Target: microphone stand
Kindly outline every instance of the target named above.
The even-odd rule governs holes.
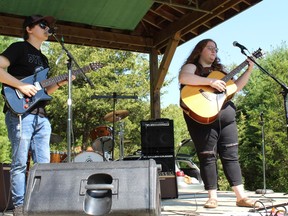
[[[262,136],[262,154],[263,158],[262,162],[263,162],[262,166],[263,170],[263,189],[258,189],[256,190],[256,194],[262,194],[265,198],[265,194],[269,194],[274,192],[274,191],[270,189],[266,189],[266,161],[265,154],[266,156],[265,149],[265,140],[264,123],[263,112],[261,112],[260,115],[261,132]],[[272,199],[266,199],[264,200],[272,201]]]
[[[288,98],[287,100],[288,89],[287,85],[286,85],[281,81],[279,80],[274,76],[262,67],[251,57],[247,55],[244,51],[244,49],[241,49],[241,53],[248,57],[251,61],[255,63],[255,65],[257,65],[260,70],[269,76],[276,82],[281,86],[282,90],[280,93],[283,95],[284,105],[285,114],[286,122],[286,127],[287,139],[288,141]]]
[[[62,46],[62,50],[65,51],[65,52],[68,57],[67,65],[68,71],[68,96],[67,103],[68,107],[67,122],[67,162],[71,162],[71,146],[73,133],[72,126],[72,74],[72,63],[74,63],[79,70],[83,76],[85,81],[93,88],[94,88],[94,85],[90,80],[85,74],[82,70],[73,56],[66,48],[64,45],[63,41],[61,41],[57,38],[55,33],[52,34],[56,41]]]
[[[245,53],[243,48],[241,48],[241,53],[248,57],[255,65],[257,65],[260,70],[269,76],[276,82],[280,85],[282,89],[281,93],[283,96],[284,102],[285,116],[286,120],[287,136],[287,141],[288,139],[288,114],[287,112],[288,108],[287,96],[288,92],[288,88],[283,82],[279,80],[274,76],[266,70],[260,65],[251,57],[249,56]],[[288,204],[286,203],[281,203],[283,204],[278,204],[277,207],[281,206],[285,206]],[[273,205],[269,207],[275,207],[277,206]],[[257,209],[260,210],[262,209]]]

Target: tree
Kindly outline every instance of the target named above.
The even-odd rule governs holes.
[[[91,88],[80,75],[73,82],[72,94],[73,106],[73,127],[75,143],[72,145],[86,147],[92,144],[93,140],[91,140],[90,133],[92,130],[99,126],[105,125],[112,128],[114,124],[105,121],[103,117],[108,113],[113,111],[114,105],[116,110],[129,110],[129,116],[123,120],[125,125],[125,140],[133,140],[134,144],[125,146],[126,155],[138,150],[140,143],[140,121],[149,117],[149,103],[148,99],[149,95],[149,67],[147,59],[144,55],[130,52],[111,50],[106,50],[98,48],[83,47],[72,45],[67,45],[67,49],[72,52],[79,65],[88,65],[92,62],[100,62],[104,66],[95,72],[88,73],[87,76],[94,84],[96,88]],[[53,95],[54,101],[48,107],[53,128],[53,132],[65,138],[67,124],[67,86],[63,87]],[[53,75],[61,74],[65,73],[65,64],[57,66],[53,66],[51,71]],[[57,58],[56,52],[60,54],[59,45],[55,44],[50,44],[50,49],[53,53],[52,60]],[[119,122],[116,122],[114,132],[116,140],[116,148],[119,144]],[[137,96],[138,100],[132,99],[112,98],[115,96],[124,96],[122,95],[134,97]],[[55,68],[63,70],[57,72]],[[116,156],[119,150],[116,149]],[[66,143],[66,138],[62,141]]]
[[[161,110],[161,116],[164,118],[172,119],[173,120],[174,128],[174,133],[175,147],[175,151],[178,147],[182,140],[191,138],[186,127],[186,125],[185,121],[183,117],[183,112],[181,108],[177,105],[173,104]]]
[[[10,151],[11,153],[11,148],[7,135],[7,131],[5,123],[5,116],[3,112],[1,112],[0,115],[0,162],[5,163],[10,163],[11,161],[11,156]],[[4,101],[3,99],[0,99],[0,105],[3,109]],[[2,88],[2,86],[0,83],[0,87]]]
[[[245,177],[245,184],[247,189],[254,190],[263,187],[263,173],[262,164],[263,160],[262,151],[262,126],[264,127],[266,159],[266,180],[267,187],[279,191],[288,190],[288,184],[284,179],[288,179],[288,174],[283,170],[288,164],[287,151],[287,131],[285,114],[283,104],[283,97],[281,93],[282,90],[278,84],[268,76],[256,67],[249,82],[244,89],[241,95],[237,97],[236,101],[238,109],[239,142],[240,146],[240,159],[243,166],[243,174]],[[288,65],[288,52],[286,44],[282,44],[282,46],[270,53],[263,59],[259,61],[259,64],[278,79],[287,84],[288,80],[285,73]],[[261,122],[261,114],[263,114],[263,125]]]
[[[3,112],[0,112],[0,162],[5,163],[10,163],[11,161],[11,147],[8,139],[6,126],[5,123],[5,116]],[[20,39],[14,38],[3,36],[0,39],[1,43],[0,44],[0,52],[6,48],[9,44],[18,40]],[[4,102],[3,98],[1,99],[0,100],[0,106],[2,110],[3,108]],[[2,90],[2,85],[0,82],[0,87]]]

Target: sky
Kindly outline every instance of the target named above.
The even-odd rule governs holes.
[[[175,77],[174,81],[167,87],[163,88],[163,91],[167,91],[166,95],[161,96],[161,106],[165,107],[171,104],[178,104],[180,95],[178,81],[178,75],[180,68],[189,55],[196,44],[201,40],[207,38],[211,38],[216,42],[219,49],[218,56],[223,64],[228,66],[234,63],[237,65],[241,64],[247,57],[241,53],[241,50],[237,47],[233,46],[233,42],[236,41],[246,47],[251,54],[259,48],[268,53],[280,47],[282,43],[287,42],[288,38],[288,0],[261,0],[263,1],[233,17],[223,23],[183,44],[177,48],[169,68],[166,78],[169,79]]]

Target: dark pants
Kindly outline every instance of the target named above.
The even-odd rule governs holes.
[[[191,119],[188,115],[184,113],[184,118],[186,122],[191,138],[195,146],[200,165],[200,170],[202,179],[206,190],[217,189],[217,178],[218,180],[217,162],[218,154],[221,161],[225,175],[231,187],[232,186],[236,186],[242,184],[242,177],[240,165],[238,159],[238,143],[237,126],[234,117],[233,120],[229,121],[221,119],[221,117],[211,124],[200,124]]]

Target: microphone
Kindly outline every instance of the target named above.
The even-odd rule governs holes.
[[[47,32],[49,36],[50,36],[56,33],[56,31],[57,27],[53,27],[49,28]]]
[[[234,41],[233,44],[233,46],[236,46],[240,48],[242,50],[240,51],[246,50],[248,49],[244,46],[240,44],[236,41]]]

